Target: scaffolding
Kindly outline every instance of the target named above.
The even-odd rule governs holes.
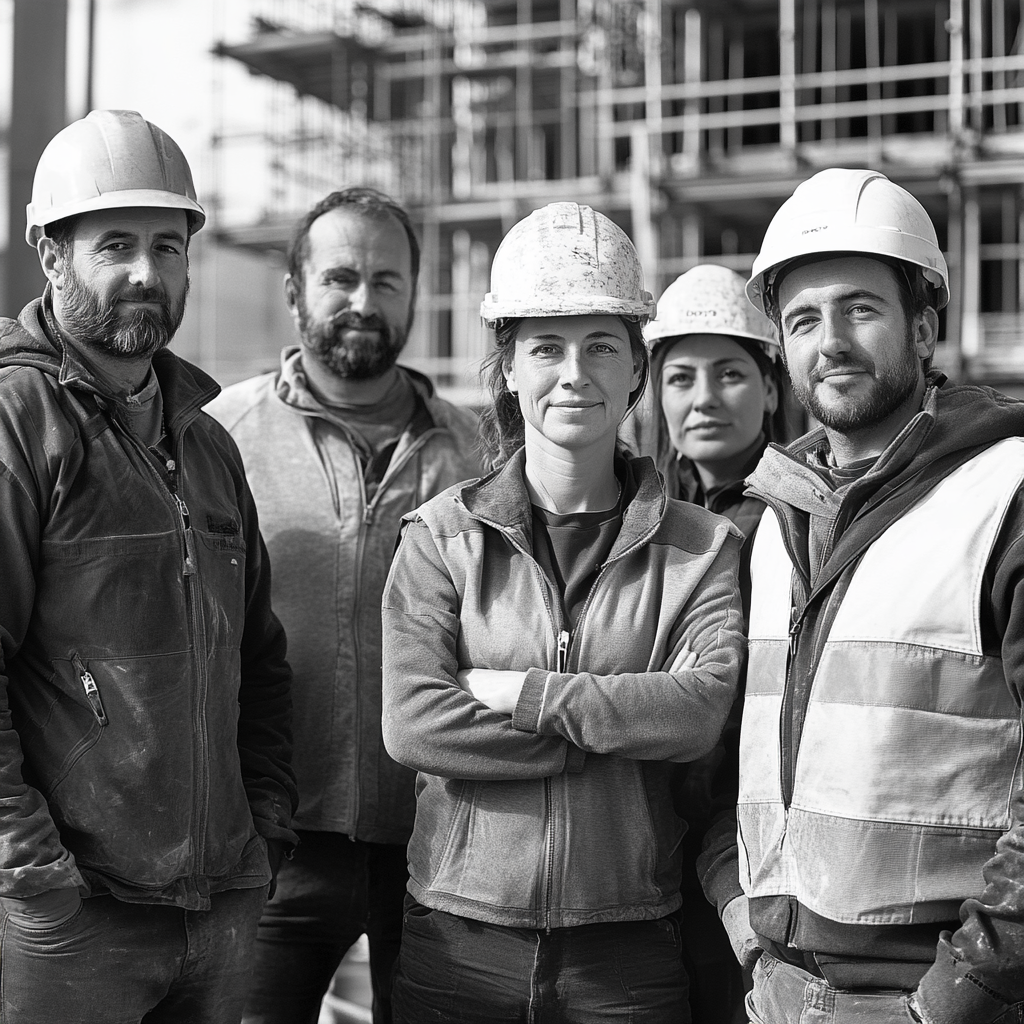
[[[446,385],[473,387],[476,367],[489,342],[476,315],[494,248],[512,223],[546,202],[569,199],[599,207],[632,235],[655,291],[698,262],[715,261],[747,273],[772,214],[800,181],[827,165],[877,168],[916,194],[934,219],[953,277],[937,362],[956,376],[1024,389],[1024,0],[687,0],[438,0],[431,2],[252,0],[253,35],[243,42],[220,42],[216,52],[280,83],[276,101],[268,107],[263,145],[272,180],[261,215],[242,224],[215,215],[219,236],[244,246],[284,249],[294,219],[332,187],[371,183],[408,204],[425,245],[419,311],[408,355]]]

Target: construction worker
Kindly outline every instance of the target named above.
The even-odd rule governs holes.
[[[821,425],[784,449],[771,445],[749,481],[749,493],[767,504],[752,545],[748,668],[741,738],[738,839],[705,848],[705,887],[721,909],[738,955],[755,963],[748,1013],[753,1024],[877,1022],[976,1024],[1019,1019],[1024,1006],[1024,793],[1021,788],[1021,705],[1024,686],[1024,405],[984,387],[950,384],[931,364],[949,281],[933,225],[919,201],[876,171],[828,169],[800,184],[769,225],[748,286],[751,299],[775,321],[796,397]]]
[[[680,938],[680,842],[686,827],[672,800],[673,761],[691,760],[713,747],[733,700],[742,653],[737,575],[739,535],[727,520],[666,497],[653,461],[617,452],[617,427],[643,392],[649,368],[641,328],[654,310],[632,243],[607,217],[574,203],[555,203],[533,213],[510,229],[493,258],[490,291],[480,311],[497,339],[488,374],[493,404],[484,416],[484,432],[497,468],[483,479],[451,488],[408,517],[384,597],[384,738],[394,757],[420,772],[404,934],[395,983],[395,1020],[406,1023],[437,1022],[642,1020],[650,1024],[684,1024],[690,1020]]]
[[[475,416],[438,398],[426,376],[396,365],[414,316],[420,248],[406,211],[387,197],[370,189],[354,188],[329,194],[302,218],[291,245],[284,294],[300,343],[283,349],[280,369],[227,388],[210,410],[229,429],[241,451],[274,564],[273,599],[289,637],[289,657],[295,673],[295,763],[300,799],[294,824],[302,841],[293,858],[283,865],[276,892],[260,925],[253,988],[244,1019],[249,1024],[316,1024],[322,998],[344,954],[364,932],[368,935],[375,1022],[390,1022],[390,976],[398,950],[407,873],[406,846],[415,816],[414,774],[388,757],[381,739],[381,596],[403,515],[450,484],[478,474]]]
[[[0,691],[4,694],[0,723],[0,1019],[15,1024],[237,1021],[245,999],[256,929],[276,864],[296,839],[289,828],[296,793],[290,767],[290,678],[283,630],[271,611],[269,568],[240,459],[227,433],[200,409],[219,389],[212,379],[166,350],[185,311],[189,238],[205,223],[186,160],[172,139],[133,111],[95,111],[56,134],[39,159],[28,211],[27,241],[36,249],[47,281],[43,295],[0,326]]]
[[[658,420],[658,461],[671,496],[694,502],[731,519],[745,535],[750,532],[764,508],[763,503],[743,495],[743,479],[754,469],[768,441],[784,441],[786,429],[777,341],[772,323],[747,300],[744,277],[722,266],[703,264],[689,270],[668,286],[658,301],[658,315],[644,330],[650,353],[654,394],[661,414]]]
[[[704,263],[676,278],[658,299],[658,315],[644,330],[650,353],[655,407],[658,462],[670,496],[690,501],[731,519],[744,535],[751,535],[764,508],[763,501],[743,495],[745,476],[754,469],[769,441],[784,439],[786,432],[781,364],[777,359],[778,344],[772,323],[747,299],[744,277],[725,267]],[[705,756],[678,768],[678,801],[690,825],[683,842],[684,957],[691,978],[690,1002],[693,1019],[704,1024],[745,1024],[744,996],[750,985],[749,974],[744,977],[715,909],[704,899],[695,866],[703,838],[716,811],[714,777],[721,764],[734,765],[738,718],[727,727],[722,743]]]

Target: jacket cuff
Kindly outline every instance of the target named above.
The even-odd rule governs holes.
[[[915,994],[916,1008],[924,1024],[987,1024],[997,1021],[1010,1007],[1001,997],[972,973],[969,965],[950,942],[951,932],[943,931],[939,940],[936,961],[922,979]]]
[[[545,670],[534,668],[528,669],[520,695],[512,716],[512,726],[519,730],[534,733],[539,733],[539,720],[549,673]]]

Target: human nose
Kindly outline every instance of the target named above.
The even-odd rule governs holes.
[[[585,386],[590,383],[581,352],[574,347],[569,347],[563,357],[560,370],[560,383],[563,388],[576,388]]]
[[[348,305],[351,310],[364,318],[377,311],[371,290],[365,281],[360,281],[355,287],[348,292]]]
[[[852,343],[849,333],[848,326],[843,318],[837,314],[830,311],[825,311],[821,318],[818,348],[821,355],[831,358],[849,352],[852,347]]]
[[[692,396],[693,408],[700,409],[712,408],[719,404],[718,389],[708,373],[700,372],[695,375]]]
[[[129,279],[132,284],[144,288],[151,288],[159,285],[160,279],[153,255],[147,251],[142,251],[137,254],[131,262],[129,269]]]

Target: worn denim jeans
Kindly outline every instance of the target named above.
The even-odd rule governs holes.
[[[85,899],[76,915],[59,926],[43,929],[24,929],[0,910],[0,1023],[14,1024],[226,1024],[240,1019],[249,981],[257,923],[267,894],[267,886],[215,894],[209,911],[186,911],[175,907],[124,903],[106,894]]]
[[[751,1024],[911,1024],[914,1020],[907,1007],[910,993],[898,990],[848,991],[834,989],[825,981],[797,967],[778,960],[765,953],[760,958],[753,970],[754,989],[747,999],[747,1008]]]
[[[275,895],[266,908],[258,930],[252,988],[244,1016],[244,1024],[317,1024],[322,999],[343,956],[365,931],[368,937],[375,1024],[391,1024],[391,978],[401,939],[402,914],[408,876],[405,846],[367,843],[339,833],[298,831],[300,842],[292,860],[284,860],[279,868]]]
[[[686,975],[682,963],[678,914],[652,921],[597,924],[544,931],[497,926],[429,909],[409,899],[406,904],[405,926],[394,991],[395,1024],[472,1024],[510,1022],[525,1024],[595,1024],[628,1021],[638,1024],[689,1024]]]

